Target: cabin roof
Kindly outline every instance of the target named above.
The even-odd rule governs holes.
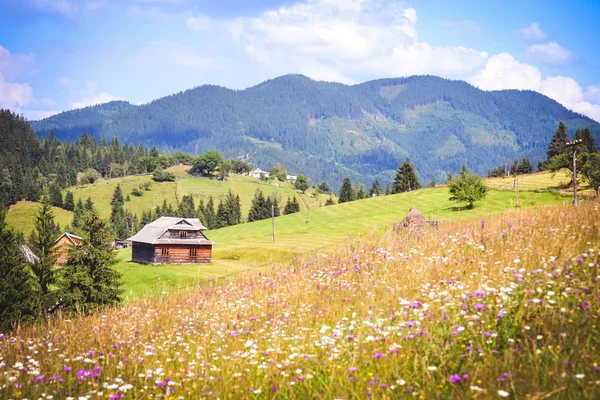
[[[53,245],[60,241],[61,238],[65,237],[74,244],[77,245],[78,245],[77,240],[82,241],[83,241],[83,238],[79,236],[73,234],[67,233],[69,232],[65,232],[59,236],[54,242]]]
[[[134,242],[152,244],[216,244],[208,239],[165,239],[161,237],[165,232],[172,229],[190,231],[199,231],[207,229],[197,218],[163,217],[161,217],[156,220],[146,225],[135,235],[126,240]]]
[[[22,243],[19,247],[19,251],[21,255],[28,263],[32,264],[39,260],[39,258],[27,245],[23,244]]]

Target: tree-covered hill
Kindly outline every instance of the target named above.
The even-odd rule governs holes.
[[[491,168],[513,159],[530,156],[534,164],[545,157],[545,151],[559,120],[564,120],[570,132],[587,125],[600,141],[600,123],[568,110],[555,101],[533,91],[482,91],[462,81],[453,81],[431,76],[420,76],[377,80],[351,86],[336,83],[318,82],[300,75],[287,75],[238,91],[210,85],[198,87],[137,106],[124,102],[115,102],[62,113],[31,124],[38,135],[47,135],[53,128],[59,139],[74,138],[84,130],[96,136],[116,137],[134,144],[200,153],[215,148],[231,157],[244,156],[264,170],[278,162],[285,164],[290,172],[304,173],[315,181],[326,180],[337,186],[345,175],[367,184],[376,178],[389,183],[399,163],[410,156],[423,182],[445,179],[446,172],[457,171],[463,162],[476,172],[484,174]]]

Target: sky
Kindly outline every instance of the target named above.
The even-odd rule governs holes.
[[[0,108],[8,108],[32,120],[41,119],[60,112],[115,100],[126,100],[134,104],[142,104],[167,95],[205,84],[213,84],[235,89],[243,89],[285,74],[299,73],[314,79],[352,84],[380,78],[430,74],[465,81],[484,90],[520,89],[537,91],[554,99],[570,109],[600,121],[600,1],[510,0],[499,1],[435,0],[263,0],[0,0]]]

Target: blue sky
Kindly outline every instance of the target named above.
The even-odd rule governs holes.
[[[240,0],[0,0],[0,107],[9,108],[31,119],[38,119],[63,111],[118,99],[138,104],[203,84],[215,84],[237,89],[242,89],[287,73],[302,73],[314,79],[352,84],[378,78],[426,74],[464,80],[485,90],[516,89],[536,90],[558,101],[567,107],[600,121],[600,1],[444,1],[422,0],[409,1],[361,0],[246,1]]]

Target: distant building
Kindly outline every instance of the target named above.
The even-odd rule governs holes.
[[[80,246],[83,242],[83,238],[66,232],[64,232],[59,238],[55,240],[54,244],[52,245],[51,252],[58,257],[57,258],[56,265],[60,265],[64,264],[67,260],[68,254],[73,246]]]
[[[132,260],[141,263],[211,263],[212,247],[215,243],[209,240],[202,232],[208,228],[203,226],[199,219],[195,218],[162,217],[144,226],[137,234],[127,240],[132,243]]]
[[[293,184],[296,182],[297,178],[297,176],[293,175],[286,175],[286,182]]]
[[[269,172],[263,171],[261,169],[257,168],[258,169],[249,172],[249,176],[257,178],[261,178],[261,174],[265,176],[267,178],[269,178],[270,174]]]

